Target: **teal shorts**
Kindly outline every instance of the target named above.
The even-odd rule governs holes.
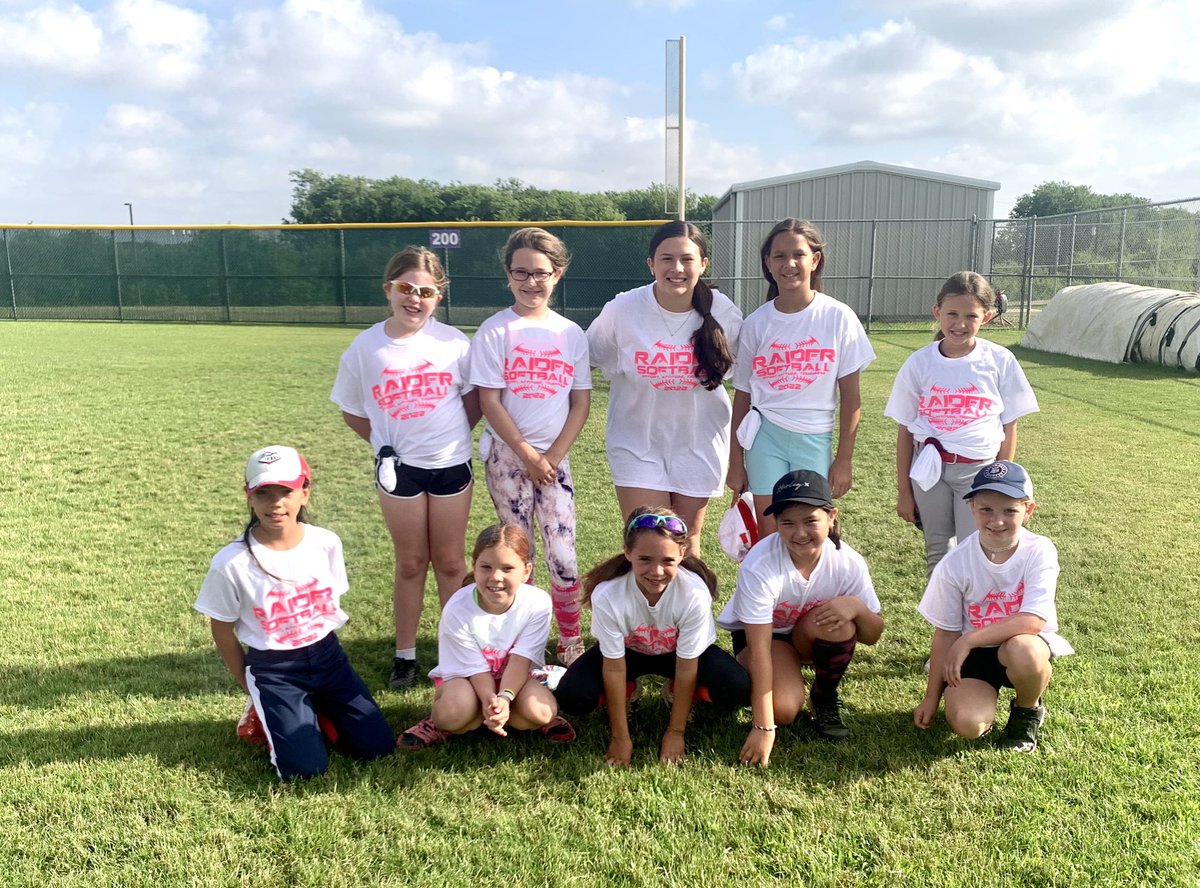
[[[827,477],[832,460],[832,432],[811,434],[798,433],[783,429],[764,418],[750,450],[745,452],[745,463],[750,491],[755,495],[770,496],[775,483],[788,472],[802,469],[815,471]]]

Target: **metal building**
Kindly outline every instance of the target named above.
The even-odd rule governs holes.
[[[851,306],[864,321],[925,319],[938,285],[954,272],[965,269],[989,270],[994,195],[1001,183],[867,161],[734,185],[720,199],[713,210],[712,239],[713,278],[747,314],[764,301],[767,287],[762,278],[759,251],[763,238],[778,220],[791,216],[814,221],[824,232],[827,243],[823,290]]]

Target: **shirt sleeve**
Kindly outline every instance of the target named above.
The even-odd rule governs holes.
[[[491,668],[463,617],[456,611],[447,611],[439,623],[438,640],[438,657],[439,661],[434,673],[445,681],[454,678],[469,678],[474,675],[485,673],[490,674]]]
[[[611,599],[615,597],[606,594],[597,599],[593,596],[593,613],[591,627],[593,636],[597,638],[603,658],[618,659],[625,656],[625,638],[618,613]],[[614,583],[621,582],[621,578],[609,582]]]
[[[773,625],[773,611],[777,596],[776,584],[756,570],[757,564],[748,569],[744,563],[738,574],[732,602],[734,617],[744,625]]]
[[[1032,614],[1045,620],[1052,625],[1057,623],[1057,614],[1055,600],[1057,581],[1060,570],[1056,549],[1049,540],[1045,540],[1032,554],[1026,567],[1023,579],[1024,590],[1020,612]]]
[[[1000,381],[1000,391],[1004,406],[1000,419],[1002,424],[1013,422],[1021,417],[1039,410],[1035,395],[1019,363],[1009,351],[1004,350],[1005,359],[1003,363]]]
[[[363,418],[368,416],[364,401],[364,394],[359,363],[354,354],[356,350],[353,343],[341,356],[330,399],[345,412]]]
[[[601,371],[608,380],[617,375],[617,364],[619,353],[616,331],[616,315],[615,300],[610,300],[602,309],[598,317],[592,321],[587,330],[587,338],[590,363]]]
[[[916,369],[915,362],[918,351],[906,360],[898,372],[884,412],[886,416],[907,428],[917,417],[918,395],[916,384]]]
[[[753,368],[753,362],[758,345],[757,339],[755,335],[756,325],[750,323],[750,318],[740,327],[738,347],[733,369],[733,385],[735,390],[748,393],[751,391],[751,379]]]
[[[846,560],[844,590],[842,594],[853,596],[863,601],[869,611],[876,614],[881,613],[881,605],[874,587],[867,563],[860,553],[854,552],[851,557]]]
[[[714,297],[714,316],[724,331],[730,352],[736,359],[740,345],[740,333],[743,321],[742,313],[734,303],[721,293],[719,300]]]
[[[483,388],[502,389],[506,387],[503,374],[503,330],[493,326],[488,326],[477,333],[470,345],[467,361],[468,373],[467,378],[472,385]]]
[[[838,379],[842,378],[856,372],[861,372],[877,358],[861,323],[853,311],[848,309],[844,317],[843,339],[838,352],[843,356],[839,361]]]
[[[528,658],[534,666],[544,666],[545,652],[549,637],[551,613],[550,597],[540,590],[535,590],[530,596],[536,600],[530,609],[525,624],[519,633],[509,654]]]
[[[713,620],[710,599],[707,588],[699,580],[700,590],[689,577],[689,591],[688,604],[679,622],[676,649],[677,657],[688,660],[697,658],[716,640],[715,625]]]
[[[934,569],[918,608],[919,614],[934,627],[952,632],[960,632],[964,631],[963,618],[963,591],[959,582],[953,575],[947,560],[943,559]]]
[[[239,619],[241,611],[241,602],[237,587],[225,572],[214,566],[207,572],[194,605],[195,610],[219,622],[236,623]]]
[[[571,390],[589,390],[593,388],[589,351],[589,342],[587,336],[576,324],[571,330],[570,340],[572,349],[573,374]]]

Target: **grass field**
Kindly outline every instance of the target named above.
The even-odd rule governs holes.
[[[648,694],[634,719],[635,763],[622,771],[603,765],[607,725],[602,714],[579,720],[580,739],[561,748],[530,738],[464,741],[363,766],[336,756],[326,777],[280,787],[263,754],[232,736],[242,702],[191,605],[211,556],[243,526],[240,471],[248,453],[265,443],[293,443],[315,469],[314,519],[343,536],[351,579],[344,644],[397,730],[427,714],[430,685],[399,693],[383,690],[390,661],[390,547],[371,491],[369,452],[342,424],[327,396],[339,355],[356,331],[345,329],[13,322],[1,324],[0,623],[8,640],[0,651],[0,869],[5,886],[345,885],[680,886],[705,885],[1200,885],[1200,623],[1189,598],[1200,589],[1200,379],[1147,368],[1110,366],[1017,350],[1043,409],[1021,423],[1018,455],[1037,483],[1039,506],[1031,527],[1057,541],[1063,567],[1058,599],[1063,632],[1079,652],[1056,669],[1040,751],[1020,757],[954,739],[940,719],[927,733],[912,728],[930,631],[914,612],[924,578],[921,541],[893,512],[893,426],[881,412],[899,363],[928,336],[896,332],[872,337],[879,359],[864,376],[864,415],[853,491],[842,503],[846,537],[870,563],[888,625],[879,645],[860,649],[843,686],[852,741],[838,748],[820,743],[806,724],[781,732],[770,770],[750,770],[734,764],[748,721],[697,719],[688,733],[689,759],[679,767],[658,766],[654,751],[667,714],[656,694]],[[580,563],[586,566],[618,550],[616,507],[603,456],[604,389],[600,387],[587,430],[572,455],[580,502]],[[705,543],[727,598],[736,571],[714,545],[715,513]],[[436,616],[431,605],[419,639],[423,662],[434,659]],[[470,533],[490,523],[491,504],[479,486]]]

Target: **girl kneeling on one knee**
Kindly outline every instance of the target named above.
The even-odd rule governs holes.
[[[753,725],[739,755],[742,763],[768,765],[778,726],[791,724],[804,707],[806,692],[800,666],[811,663],[816,674],[809,698],[819,736],[827,741],[844,741],[849,735],[841,716],[838,689],[858,642],[874,645],[882,634],[884,623],[865,559],[841,540],[829,482],[819,473],[800,469],[784,476],[775,484],[768,512],[776,517],[778,530],[755,544],[741,566],[735,591],[717,623],[732,632],[734,652],[750,674]]]
[[[230,673],[251,698],[253,710],[246,717],[260,720],[273,764],[281,779],[313,776],[325,772],[328,760],[323,731],[344,753],[367,760],[393,752],[396,739],[364,683],[351,667],[335,633],[348,619],[339,602],[348,587],[340,538],[332,532],[307,523],[305,509],[309,498],[311,475],[306,461],[292,447],[272,446],[253,453],[245,469],[245,491],[251,519],[240,538],[224,547],[214,558],[194,607],[211,619],[212,637]]]

